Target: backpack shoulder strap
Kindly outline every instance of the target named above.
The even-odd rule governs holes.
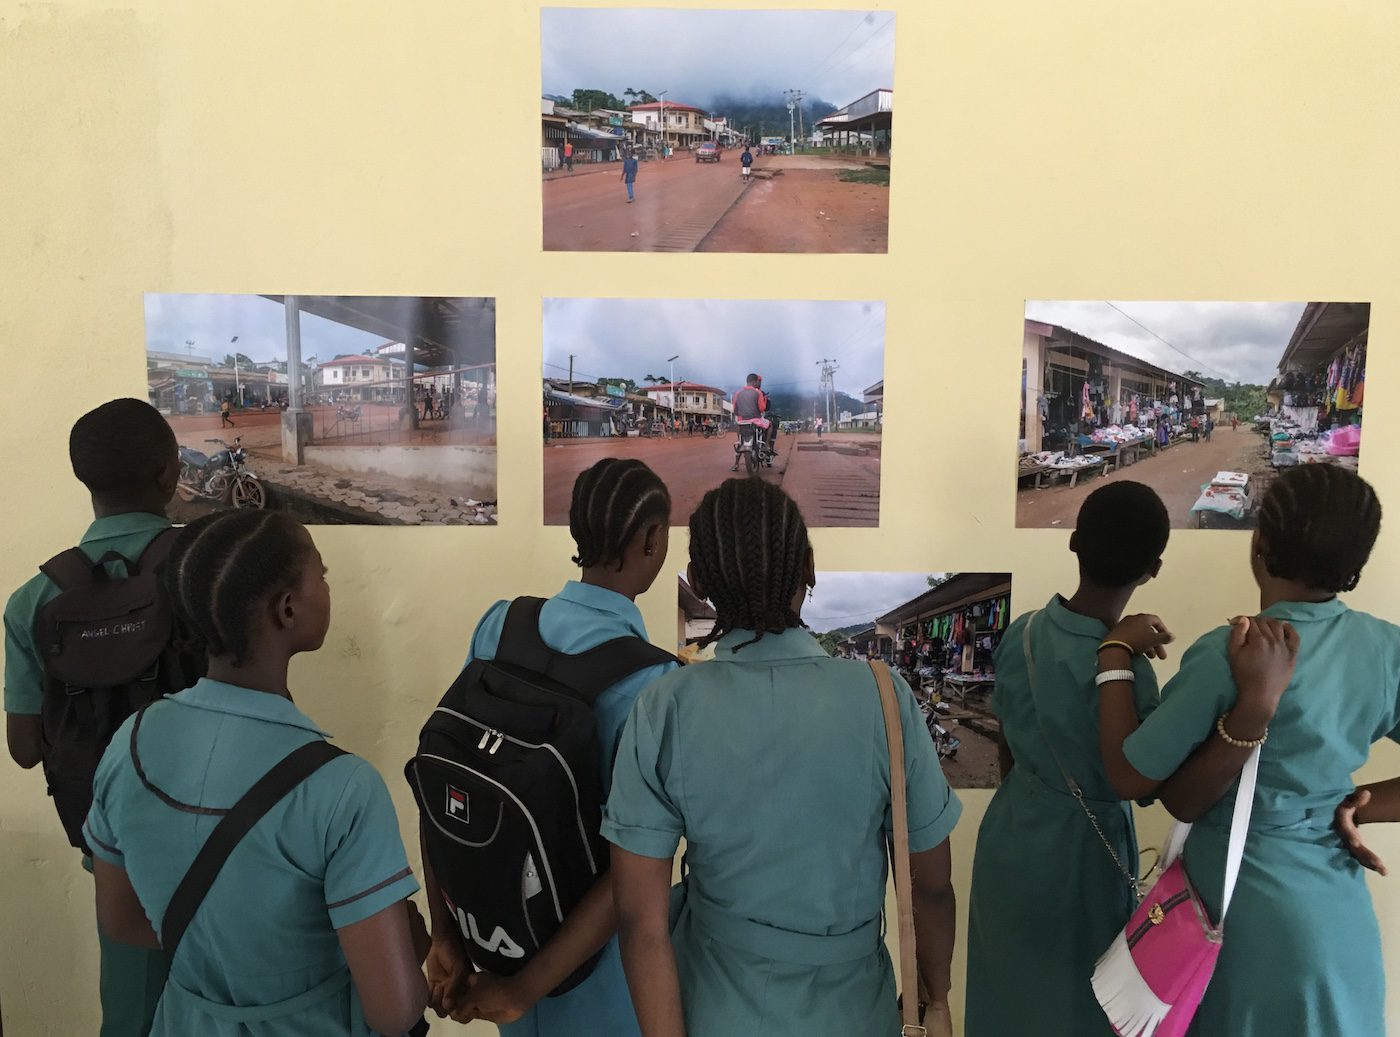
[[[62,593],[78,587],[87,586],[97,582],[95,565],[81,548],[73,547],[53,557],[39,567],[40,571],[54,583]]]
[[[162,921],[160,941],[168,962],[173,960],[181,939],[233,850],[258,821],[293,790],[324,765],[345,754],[344,750],[318,738],[294,750],[261,777],[221,820],[207,839],[169,901]]]
[[[141,571],[152,571],[164,564],[168,558],[180,530],[175,527],[171,527],[156,534],[141,553],[136,563],[128,565],[128,575],[135,575]]]
[[[544,641],[539,630],[540,614],[546,599],[535,597],[518,597],[510,603],[495,652],[495,661],[506,664],[536,671],[540,671],[548,658],[555,654]]]
[[[678,662],[675,656],[639,637],[629,635],[610,640],[582,653],[572,654],[553,653],[544,674],[573,690],[590,705],[606,690],[623,679],[649,667]]]

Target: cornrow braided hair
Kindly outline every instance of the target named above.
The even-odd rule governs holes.
[[[795,502],[777,486],[756,477],[730,479],[706,494],[690,519],[690,554],[697,580],[717,612],[715,628],[701,643],[702,648],[733,630],[752,630],[755,637],[733,648],[733,652],[761,640],[764,635],[804,625],[791,604],[802,586],[810,543],[805,523]]]
[[[311,552],[302,535],[304,527],[284,512],[235,510],[206,516],[185,527],[176,539],[166,566],[166,583],[172,605],[212,656],[229,657],[235,665],[245,662],[249,651],[249,621],[252,611],[271,596],[294,587]]]
[[[1276,478],[1266,493],[1258,515],[1258,528],[1263,543],[1265,568],[1273,577],[1300,581],[1310,588],[1331,592],[1350,591],[1357,586],[1379,532],[1382,512],[1380,502],[1372,487],[1356,473],[1330,464],[1316,463],[1287,469]]]
[[[662,480],[641,460],[606,457],[581,473],[574,484],[568,525],[578,550],[572,561],[583,568],[621,562],[627,546],[638,533],[654,522],[669,522],[671,510],[670,494]]]

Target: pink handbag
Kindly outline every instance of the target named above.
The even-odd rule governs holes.
[[[1239,873],[1253,805],[1260,751],[1254,748],[1240,777],[1229,838],[1220,920],[1213,925],[1179,858],[1191,828],[1190,824],[1175,824],[1163,853],[1165,870],[1098,964],[1091,983],[1114,1031],[1122,1037],[1184,1037],[1210,982],[1223,943],[1224,921]]]

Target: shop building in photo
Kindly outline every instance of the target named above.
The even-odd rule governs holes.
[[[905,674],[913,687],[939,680],[971,690],[990,691],[995,679],[993,656],[1010,621],[1011,575],[1003,573],[956,573],[921,595],[887,612],[876,620],[875,630],[889,639],[892,647],[891,662]]]
[[[1264,424],[1270,437],[1271,461],[1276,468],[1302,463],[1325,462],[1355,468],[1360,449],[1370,311],[1370,303],[1309,302],[1305,308],[1278,365],[1278,374],[1267,389],[1271,412]]]
[[[682,381],[674,384],[662,383],[643,387],[640,391],[655,400],[659,410],[673,415],[683,423],[726,425],[732,410],[732,404],[724,390],[716,387],[687,381]]]
[[[891,150],[893,89],[879,88],[834,112],[817,122],[817,130],[821,133],[823,146],[831,149],[852,151],[871,156],[889,156]]]
[[[1076,452],[1080,435],[1095,428],[1138,424],[1145,413],[1160,412],[1176,423],[1181,415],[1206,414],[1202,382],[1131,355],[1063,327],[1026,318],[1024,322],[1021,416],[1021,454],[1049,451]]]
[[[714,630],[717,614],[710,604],[697,596],[685,577],[681,576],[678,581],[677,638],[677,654],[685,662],[698,661],[702,654],[696,645]]]

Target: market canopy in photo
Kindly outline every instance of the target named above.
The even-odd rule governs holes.
[[[1278,364],[1279,373],[1289,370],[1308,370],[1322,368],[1343,348],[1354,343],[1368,332],[1370,313],[1370,303],[1345,302],[1309,302]]]
[[[491,298],[370,296],[326,296],[304,295],[295,297],[301,311],[378,336],[387,341],[412,344],[415,364],[432,368],[469,367],[495,363],[495,301]],[[284,303],[286,296],[266,295],[267,299]]]
[[[985,599],[1011,593],[1011,575],[1007,573],[957,573],[922,594],[878,617],[877,626],[897,626],[913,619],[950,612]]]

